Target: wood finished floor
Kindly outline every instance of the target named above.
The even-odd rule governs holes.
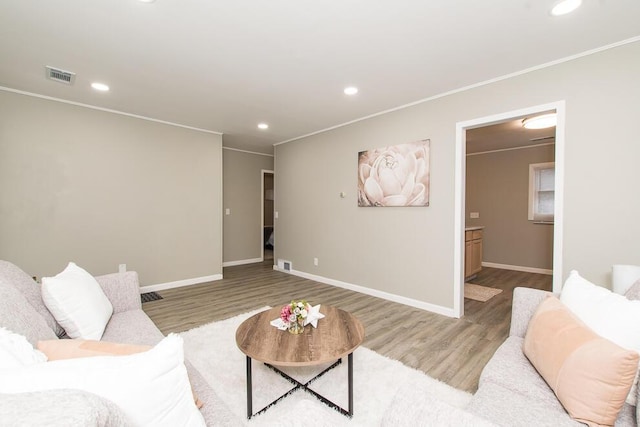
[[[220,320],[268,305],[273,307],[282,305],[292,298],[298,299],[305,298],[311,302],[332,305],[352,313],[362,321],[365,327],[366,337],[363,346],[417,369],[452,386],[472,393],[476,391],[481,370],[507,336],[510,324],[512,292],[515,287],[520,286],[551,290],[551,276],[489,268],[484,268],[471,283],[499,288],[504,291],[485,303],[465,299],[465,317],[454,319],[374,297],[274,271],[270,262],[261,263],[225,268],[223,280],[205,284],[161,291],[162,300],[145,303],[142,307],[164,334],[184,331],[214,321]]]

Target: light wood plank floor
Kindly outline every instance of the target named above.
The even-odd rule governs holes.
[[[512,289],[519,286],[551,290],[551,276],[488,268],[484,268],[471,283],[500,288],[504,291],[485,303],[465,299],[465,316],[461,319],[450,318],[374,297],[274,271],[270,262],[261,263],[224,268],[224,280],[158,292],[165,299],[144,303],[143,308],[164,334],[183,331],[214,321],[220,320],[268,305],[274,307],[282,305],[291,299],[306,299],[311,302],[332,305],[355,314],[364,324],[366,332],[364,346],[426,373],[457,388],[471,392],[476,391],[481,370],[500,344],[506,339],[510,325]]]

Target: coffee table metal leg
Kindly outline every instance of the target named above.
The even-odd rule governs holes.
[[[247,418],[250,420],[253,414],[252,411],[252,359],[248,356],[246,356],[246,365],[247,387]]]
[[[276,367],[267,363],[264,363],[268,368],[279,374],[293,384],[293,388],[253,415],[252,404],[252,359],[246,355],[247,394],[247,418],[250,419],[255,415],[263,413],[272,406],[299,389],[303,389],[316,397],[325,404],[346,416],[353,417],[353,353],[348,355],[348,411],[313,390],[308,386],[328,372],[342,363],[342,359],[337,360],[336,362],[305,383],[300,382]]]
[[[353,416],[353,353],[348,354],[348,411],[350,416]]]

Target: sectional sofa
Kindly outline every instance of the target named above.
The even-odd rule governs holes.
[[[551,426],[555,427],[584,425],[570,417],[552,390],[524,354],[523,347],[530,321],[539,305],[551,293],[527,288],[515,288],[514,293],[510,334],[485,367],[481,375],[478,390],[466,408],[440,408],[440,412],[447,412],[463,425],[474,426]],[[0,425],[97,426],[127,426],[126,416],[109,400],[77,390],[57,390],[19,394],[0,394]],[[6,261],[0,261],[0,326],[25,336],[34,347],[41,340],[55,340],[64,332],[43,303],[39,284],[16,266]],[[133,272],[104,275],[96,278],[113,306],[113,312],[102,337],[104,341],[154,345],[163,339],[163,335],[141,308],[137,274]],[[189,377],[194,393],[204,404],[200,410],[207,425],[234,426],[244,424],[244,420],[238,419],[215,393],[195,368],[185,359]],[[444,402],[425,398],[423,406],[408,406],[405,394],[417,391],[408,389],[398,393],[384,415],[382,426],[413,425],[433,425],[434,406],[447,407]],[[637,408],[625,402],[615,422],[616,427],[637,426]]]

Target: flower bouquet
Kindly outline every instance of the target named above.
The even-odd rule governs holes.
[[[302,300],[298,301],[292,300],[290,304],[283,306],[280,313],[280,317],[283,322],[289,325],[288,329],[291,334],[301,334],[304,330],[304,322],[307,317],[311,307],[306,300]]]

